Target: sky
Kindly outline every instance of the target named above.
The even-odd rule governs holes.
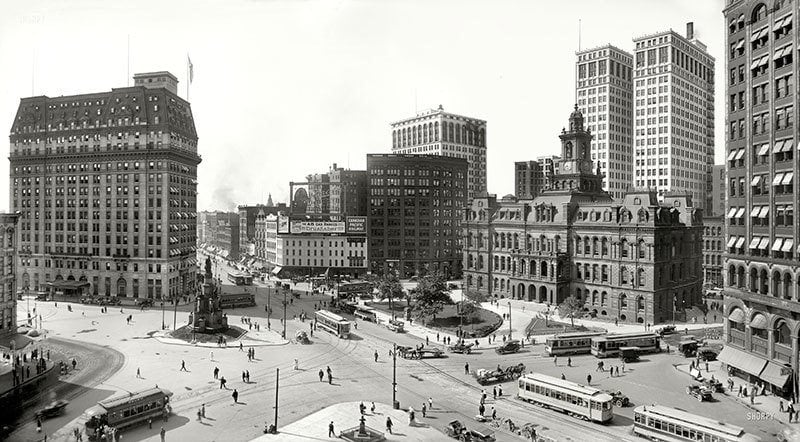
[[[671,29],[685,36],[685,22],[693,21],[697,38],[705,44],[716,61],[716,163],[723,163],[725,66],[723,0],[569,0],[554,1],[392,0],[370,1],[149,0],[127,1],[71,0],[14,0],[0,5],[0,130],[9,133],[21,97],[36,95],[57,96],[106,91],[130,85],[133,73],[168,70],[179,78],[179,96],[187,98],[187,55],[192,59],[194,78],[188,92],[199,140],[198,208],[228,210],[242,204],[265,203],[270,192],[275,202],[288,201],[289,181],[301,182],[307,174],[327,172],[331,165],[364,170],[367,153],[391,152],[391,123],[442,105],[446,111],[487,120],[488,191],[501,196],[513,192],[513,163],[560,152],[558,135],[573,107],[575,51],[609,43],[632,53],[632,38]],[[0,188],[8,188],[8,160],[0,162]],[[0,192],[0,207],[8,207],[8,192]]]

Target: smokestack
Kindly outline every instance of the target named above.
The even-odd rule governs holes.
[[[688,22],[686,25],[686,38],[691,41],[694,37],[694,35],[693,22]]]

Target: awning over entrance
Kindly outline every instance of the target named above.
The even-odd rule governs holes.
[[[743,351],[726,345],[718,356],[718,360],[745,372],[757,376],[762,372],[768,361],[747,353]]]
[[[272,269],[271,273],[274,275],[277,275],[282,269],[282,267],[280,266],[276,266],[276,267]]]
[[[786,384],[792,372],[791,368],[780,365],[773,362],[768,362],[759,376],[762,379],[773,385],[783,388]]]

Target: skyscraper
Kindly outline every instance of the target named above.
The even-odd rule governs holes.
[[[21,99],[10,134],[10,209],[20,212],[17,279],[21,289],[43,290],[70,295],[89,294],[126,297],[170,298],[193,293],[195,280],[196,206],[197,167],[201,160],[197,153],[197,138],[190,104],[177,95],[177,78],[165,71],[134,75],[135,85],[103,92],[57,97],[38,96]]]
[[[668,191],[688,193],[696,207],[703,208],[706,203],[706,195],[714,158],[714,58],[709,55],[704,44],[695,38],[692,23],[688,23],[686,37],[682,36],[672,30],[635,38],[634,93],[634,186],[656,189],[660,198]]]
[[[800,227],[793,213],[800,203],[800,194],[794,176],[798,171],[796,152],[798,127],[794,124],[798,97],[794,83],[800,73],[794,61],[796,35],[793,30],[793,16],[798,13],[797,2],[779,1],[766,3],[752,0],[728,1],[724,10],[728,51],[726,55],[729,74],[726,89],[727,138],[726,142],[727,200],[724,275],[725,347],[719,357],[734,375],[764,382],[769,390],[785,398],[797,393],[798,354],[797,313],[800,309],[800,275],[797,264]]]
[[[467,190],[467,198],[471,199],[477,194],[487,191],[486,121],[445,112],[441,105],[437,108],[418,113],[415,117],[392,123],[392,152],[404,154],[433,154],[466,159],[468,163]]]
[[[577,103],[586,119],[587,128],[595,135],[591,144],[591,157],[604,176],[603,188],[615,198],[621,198],[633,183],[633,101],[632,55],[611,45],[601,47],[579,51],[576,55],[576,89]]]

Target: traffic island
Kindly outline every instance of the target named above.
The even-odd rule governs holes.
[[[191,343],[193,342],[200,343],[219,343],[224,339],[225,342],[238,340],[248,332],[244,329],[236,326],[228,326],[227,329],[213,333],[203,333],[195,332],[192,325],[186,325],[172,332],[165,333],[166,337],[178,339]]]
[[[365,417],[361,415],[359,426],[345,430],[340,433],[339,438],[349,441],[356,442],[381,442],[386,440],[385,434],[367,426]]]

